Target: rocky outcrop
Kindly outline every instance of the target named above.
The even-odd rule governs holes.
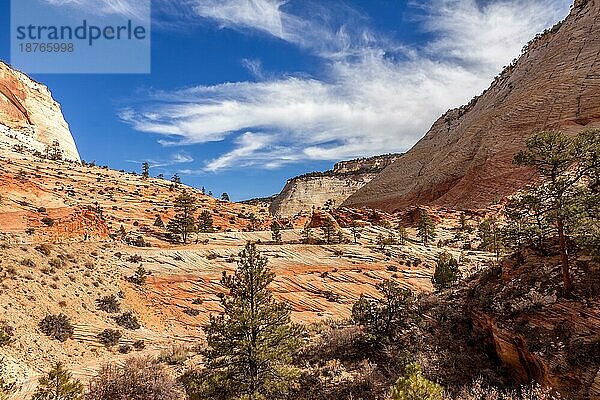
[[[366,206],[391,211],[417,204],[430,204],[458,208],[478,208],[486,206],[530,182],[531,174],[529,170],[515,167],[512,162],[515,153],[524,147],[525,140],[531,135],[542,130],[563,130],[569,133],[600,126],[600,0],[581,1],[576,2],[570,14],[565,21],[532,41],[518,60],[503,71],[484,94],[466,106],[449,111],[433,124],[431,129],[411,150],[344,202],[348,206]]]
[[[336,163],[332,171],[316,172],[303,175],[289,180],[280,194],[274,197],[270,206],[270,212],[279,217],[291,217],[305,211],[309,211],[314,207],[323,207],[325,203],[331,200],[334,206],[338,206],[352,194],[369,182],[380,172],[398,158],[401,155],[393,154]]]
[[[13,69],[8,65],[0,61],[0,148],[44,154],[47,147],[57,143],[64,159],[80,161],[79,154],[68,126],[62,114],[60,106],[53,98],[47,87],[34,81],[24,74]]]
[[[558,294],[561,288],[559,255],[553,252],[549,255],[530,250],[514,255],[504,261],[501,270],[483,277],[472,288],[468,300],[473,325],[487,340],[501,362],[508,370],[516,382],[526,384],[532,381],[558,389],[570,399],[600,399],[596,378],[600,371],[600,318],[599,287],[600,265],[584,254],[571,254],[578,267],[575,271],[576,295],[571,299],[561,298]]]

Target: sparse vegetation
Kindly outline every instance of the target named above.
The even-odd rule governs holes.
[[[98,309],[99,309],[108,313],[118,313],[120,310],[120,302],[115,294],[111,294],[103,297],[100,299],[96,300],[97,305]]]
[[[39,326],[40,329],[44,334],[62,342],[66,341],[67,339],[72,338],[74,332],[74,328],[71,324],[70,320],[67,316],[63,314],[57,315],[49,315],[40,321]]]
[[[86,400],[148,400],[152,399],[161,400],[184,400],[184,392],[180,385],[173,379],[168,371],[154,360],[150,358],[138,358],[128,358],[122,366],[107,364],[102,367],[97,375],[90,382]]]
[[[139,286],[144,285],[149,274],[147,270],[141,266],[139,266],[135,272],[134,275],[128,278],[129,281]]]
[[[110,329],[106,329],[101,332],[97,336],[100,343],[108,347],[112,347],[118,344],[122,336],[121,331],[117,330]]]
[[[120,326],[126,329],[132,330],[136,330],[142,328],[135,314],[131,311],[127,311],[116,317],[115,318],[115,322]]]
[[[31,400],[84,400],[84,386],[80,381],[73,379],[71,373],[64,367],[62,363],[57,363],[52,368],[48,373],[48,374],[40,378],[38,384],[36,391]]]

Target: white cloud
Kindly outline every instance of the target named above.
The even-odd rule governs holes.
[[[150,167],[154,168],[159,167],[167,167],[180,164],[192,163],[194,160],[194,158],[185,152],[176,152],[169,157],[171,158],[160,160],[155,160],[151,159],[145,160],[127,160],[127,162],[141,165],[144,162],[149,162]]]
[[[102,15],[118,15],[139,20],[146,20],[150,14],[150,1],[130,0],[44,0],[48,3],[55,6],[66,6]]]
[[[302,47],[321,57],[325,69],[320,79],[301,76],[259,77],[259,82],[236,82],[152,94],[149,106],[140,106],[124,111],[120,116],[139,131],[167,135],[164,144],[193,144],[235,138],[236,149],[207,163],[205,170],[211,171],[248,165],[276,168],[286,163],[307,160],[332,160],[407,150],[425,133],[435,119],[449,108],[463,104],[486,87],[495,75],[519,53],[522,46],[536,34],[565,16],[569,8],[560,0],[492,1],[481,7],[473,0],[436,0],[423,7],[422,22],[424,28],[433,34],[434,39],[421,48],[409,48],[372,32],[362,26],[352,27],[342,24],[337,30],[285,13],[283,2],[271,0],[197,0],[197,13],[226,27],[257,30]],[[254,62],[249,69],[259,66]]]

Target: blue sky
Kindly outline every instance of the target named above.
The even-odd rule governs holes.
[[[87,75],[41,74],[32,76],[47,85],[61,105],[83,159],[116,169],[138,170],[141,161],[150,160],[153,175],[179,173],[185,183],[219,193],[227,191],[234,201],[277,193],[288,178],[310,171],[328,169],[338,160],[408,150],[446,109],[462,105],[486,88],[502,67],[518,56],[523,45],[533,36],[566,16],[571,3],[566,0],[441,0],[419,1],[383,0],[153,0],[152,73],[148,75]],[[137,0],[45,0],[67,11],[96,9],[109,14],[135,9]],[[0,0],[0,58],[9,61],[9,0]]]

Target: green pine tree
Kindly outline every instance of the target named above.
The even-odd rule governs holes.
[[[394,400],[444,400],[444,395],[443,388],[439,385],[429,380],[423,376],[419,364],[408,364],[404,375],[400,377],[392,388],[391,398]]]
[[[186,191],[184,191],[174,200],[174,208],[176,213],[172,220],[168,222],[167,229],[174,235],[179,236],[182,242],[186,244],[190,234],[196,232],[196,225],[194,217],[194,214],[197,208],[196,205],[196,199]]]
[[[150,175],[149,173],[150,171],[150,166],[148,162],[144,162],[142,165],[142,175],[143,179],[148,179]]]
[[[312,237],[312,228],[310,227],[310,223],[307,223],[304,227],[302,231],[302,239],[303,243],[307,244],[311,244],[313,240]]]
[[[398,225],[397,230],[397,232],[398,244],[403,245],[408,241],[408,233],[405,227],[401,225]]]
[[[418,237],[422,240],[423,244],[427,245],[431,239],[435,238],[436,235],[435,230],[435,224],[431,216],[425,211],[421,211],[418,223],[417,230]]]
[[[154,223],[154,225],[155,227],[164,228],[164,223],[160,215],[157,215],[157,217]]]
[[[570,266],[569,243],[574,237],[581,244],[597,249],[600,239],[597,235],[599,223],[598,209],[600,174],[600,129],[581,131],[576,137],[571,137],[562,132],[542,132],[535,135],[527,141],[527,148],[515,156],[515,163],[532,168],[545,179],[541,186],[525,193],[532,196],[536,203],[541,204],[541,216],[547,221],[552,233],[558,236],[564,295],[569,296],[573,287]]]
[[[356,245],[361,236],[359,227],[357,225],[354,219],[353,219],[351,223],[351,232],[353,236],[353,240]]]
[[[224,274],[221,283],[228,290],[228,294],[221,297],[221,304],[224,311],[218,316],[211,315],[209,324],[205,328],[208,346],[204,353],[205,361],[205,371],[199,378],[196,398],[205,399],[278,399],[284,397],[288,389],[295,385],[299,372],[291,366],[292,356],[300,346],[300,329],[290,323],[290,310],[285,303],[277,302],[267,287],[274,280],[274,274],[267,266],[267,259],[260,254],[255,244],[249,243],[241,253],[238,268],[232,277]]]
[[[62,363],[56,363],[46,376],[41,377],[39,380],[38,386],[31,400],[79,400],[83,399],[84,387],[80,381],[72,379],[71,373],[66,369],[64,367]]]
[[[491,216],[483,220],[479,225],[479,237],[481,241],[479,248],[486,251],[493,252],[495,255],[497,265],[499,263],[499,259],[503,249],[503,240],[502,233],[498,221],[495,217]]]
[[[459,265],[457,260],[448,252],[443,252],[438,257],[434,274],[432,278],[432,283],[436,290],[443,290],[451,287],[460,277]]]
[[[282,244],[282,238],[280,226],[276,221],[273,221],[271,225],[271,229],[272,239],[275,244]]]
[[[335,228],[331,217],[327,217],[322,226],[321,229],[325,237],[326,242],[327,244],[331,244],[332,240],[332,236],[334,232]]]
[[[223,194],[222,192],[221,199],[222,201],[226,201],[229,202],[230,200],[230,195],[229,197],[228,193],[224,192]]]
[[[198,218],[198,230],[203,233],[209,233],[214,231],[213,220],[213,218],[211,212],[207,210],[203,210],[200,214]]]

